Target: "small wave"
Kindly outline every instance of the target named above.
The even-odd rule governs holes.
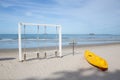
[[[32,41],[43,40],[59,40],[57,39],[23,39],[21,40]]]
[[[0,39],[0,41],[16,41],[18,39]]]

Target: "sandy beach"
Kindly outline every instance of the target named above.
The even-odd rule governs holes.
[[[120,44],[114,43],[116,44],[93,45],[85,46],[76,46],[75,49],[75,53],[73,56],[72,51],[72,47],[63,47],[63,57],[61,58],[55,57],[54,50],[55,52],[54,48],[50,49],[50,47],[47,51],[47,58],[44,58],[44,49],[41,49],[40,52],[40,58],[38,59],[36,58],[36,54],[27,54],[27,56],[26,61],[22,62],[19,62],[18,57],[18,50],[16,49],[1,49],[0,52],[0,80],[19,80],[17,79],[24,80],[120,80],[120,61],[119,63],[120,57]],[[107,71],[102,71],[91,65],[85,60],[84,56],[84,52],[86,49],[90,50],[103,58],[108,62],[109,67]],[[30,49],[27,51],[31,52],[35,51],[34,49]]]

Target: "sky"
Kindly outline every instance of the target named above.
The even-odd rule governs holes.
[[[100,34],[120,34],[120,0],[0,0],[0,34],[17,34],[18,30],[18,23],[21,22],[31,23],[48,24],[58,24],[62,26],[62,34],[87,34],[91,33]],[[52,33],[52,29],[48,29],[50,33]],[[32,31],[32,27],[28,27],[31,28]]]

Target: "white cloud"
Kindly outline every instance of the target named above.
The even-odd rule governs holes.
[[[5,8],[10,7],[8,6],[12,6],[12,4],[3,2],[0,2],[0,5]]]
[[[28,16],[32,16],[32,13],[30,12],[26,12],[25,15]]]

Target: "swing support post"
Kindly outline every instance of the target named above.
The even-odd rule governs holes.
[[[20,61],[24,60],[22,58],[22,51],[21,38],[21,23],[18,23],[18,42],[19,54],[19,61]]]
[[[62,57],[62,38],[61,29],[61,25],[59,28],[59,56]]]

